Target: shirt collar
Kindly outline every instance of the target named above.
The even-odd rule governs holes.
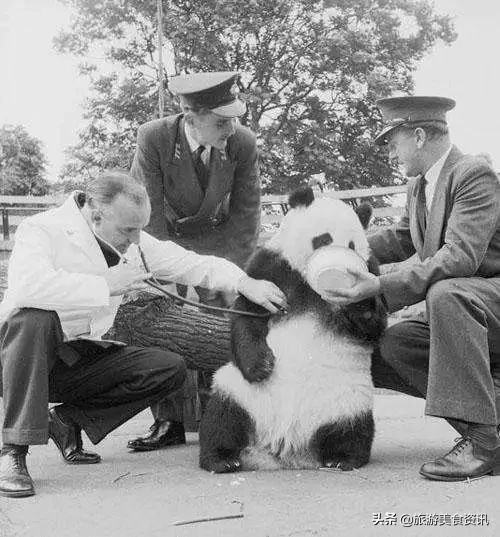
[[[188,144],[192,153],[194,153],[201,145],[193,136],[191,128],[187,122],[184,122],[184,130]],[[210,151],[211,147],[212,146],[206,145],[205,144],[205,149],[209,151]]]
[[[428,185],[435,185],[437,181],[446,160],[452,148],[451,143],[448,148],[445,152],[434,164],[425,174],[425,178]]]

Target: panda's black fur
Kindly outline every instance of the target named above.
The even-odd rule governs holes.
[[[349,471],[368,463],[374,434],[372,407],[373,387],[370,374],[370,358],[372,349],[386,327],[385,310],[379,298],[371,298],[354,304],[333,307],[311,288],[304,276],[280,250],[278,237],[275,244],[258,249],[250,261],[246,271],[251,277],[273,281],[287,296],[288,309],[286,314],[269,319],[235,316],[230,329],[234,363],[224,366],[215,375],[212,396],[203,417],[200,428],[200,467],[219,473],[242,469],[313,468],[326,465]],[[306,188],[293,193],[289,199],[290,210],[308,211],[314,202],[312,189]],[[369,271],[378,275],[378,265],[369,253],[362,228],[343,246],[356,250],[362,233],[365,260]],[[239,296],[234,308],[262,314],[263,308]],[[372,209],[364,205],[357,213],[363,227],[367,227]],[[287,351],[286,345],[288,337],[296,340]],[[336,201],[331,201],[343,211],[350,211]],[[330,219],[335,223],[337,217],[334,210]],[[318,238],[305,236],[302,240]]]

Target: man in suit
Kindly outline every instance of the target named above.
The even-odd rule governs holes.
[[[246,106],[238,97],[236,89],[238,74],[234,72],[210,72],[173,77],[170,83],[170,90],[179,96],[182,113],[146,123],[139,128],[136,151],[130,172],[146,185],[152,204],[151,222],[146,231],[159,239],[170,239],[185,247],[200,253],[225,257],[242,268],[256,246],[260,222],[260,187],[256,138],[249,129],[239,124],[238,117],[246,113]],[[151,450],[185,443],[182,394],[179,393],[152,407],[154,423],[146,435],[129,441],[128,447],[135,450]],[[200,302],[217,306],[229,306],[234,297],[196,287]],[[199,397],[203,409],[208,398],[211,381],[209,373],[198,372]],[[186,294],[186,288],[178,288],[179,294]]]
[[[375,386],[394,389],[426,399],[426,414],[445,418],[463,437],[448,454],[422,466],[420,473],[429,479],[453,481],[477,477],[492,473],[500,441],[497,430],[500,413],[500,384],[496,372],[500,366],[500,187],[497,176],[485,158],[462,154],[450,141],[445,113],[456,105],[450,98],[409,96],[383,99],[377,102],[386,125],[374,141],[388,148],[389,158],[399,164],[409,178],[405,211],[400,222],[393,228],[376,233],[368,238],[372,251],[382,264],[402,261],[417,253],[415,264],[377,277],[359,272],[356,285],[349,289],[331,290],[327,297],[333,302],[354,302],[380,293],[391,312],[426,299],[427,318],[404,321],[389,327],[380,345],[380,355],[374,359],[372,369]]]
[[[225,259],[199,255],[169,241],[159,241],[143,231],[150,218],[150,204],[145,187],[126,173],[109,172],[89,184],[86,193],[73,193],[61,207],[26,218],[18,227],[15,244],[9,263],[8,287],[0,308],[0,356],[4,415],[0,461],[0,494],[15,497],[34,495],[34,486],[26,466],[26,454],[29,445],[46,444],[49,438],[53,440],[65,461],[70,464],[87,464],[100,462],[99,455],[83,450],[81,434],[82,428],[94,444],[100,442],[107,434],[145,408],[179,388],[185,379],[185,365],[180,355],[159,349],[145,349],[100,339],[112,325],[124,293],[145,287],[144,280],[153,275],[173,282],[241,293],[272,311],[278,311],[273,303],[284,306],[284,296],[273,283],[250,278],[238,267]],[[48,411],[48,401],[62,403]]]

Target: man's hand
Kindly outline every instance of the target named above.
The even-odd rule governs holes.
[[[325,290],[321,295],[324,300],[334,305],[338,305],[354,303],[378,295],[380,291],[380,281],[378,277],[368,272],[365,272],[347,269],[348,273],[352,275],[356,280],[356,282],[354,286],[350,288],[342,288]]]
[[[272,282],[265,280],[258,280],[251,278],[248,276],[243,276],[238,283],[238,292],[251,301],[262,306],[272,313],[277,313],[286,309],[287,307],[286,298],[283,292]]]
[[[137,267],[130,264],[121,263],[117,265],[109,268],[107,272],[104,276],[108,285],[110,293],[110,296],[119,296],[134,291],[146,290],[149,287],[143,281],[153,276],[150,274],[143,271]]]

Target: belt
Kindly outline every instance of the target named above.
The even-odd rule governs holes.
[[[227,220],[226,218],[216,217],[212,217],[202,221],[192,221],[189,219],[179,219],[170,223],[171,231],[174,236],[179,237],[193,238],[205,235],[213,231]]]

